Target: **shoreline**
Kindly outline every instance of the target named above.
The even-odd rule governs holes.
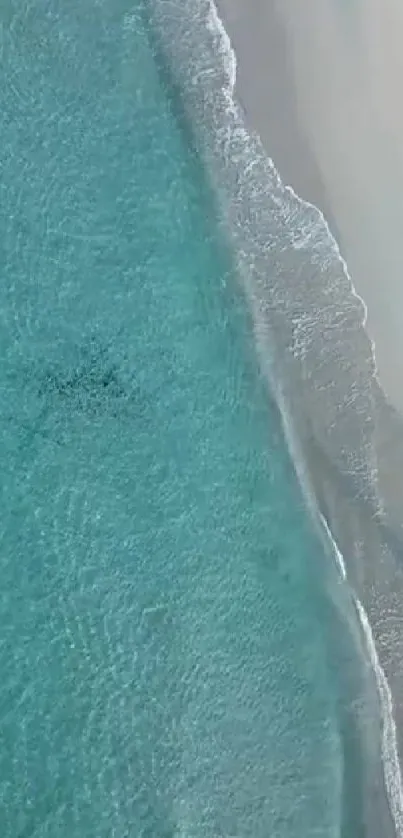
[[[403,220],[403,151],[390,129],[398,124],[378,102],[382,92],[391,111],[391,77],[398,59],[403,73],[403,57],[387,59],[384,41],[396,24],[403,36],[403,13],[395,0],[369,0],[368,16],[358,0],[354,11],[336,12],[332,0],[313,0],[302,12],[298,0],[255,0],[250,5],[240,0],[218,0],[218,7],[229,33],[237,58],[236,96],[243,109],[247,125],[258,134],[269,156],[274,162],[284,184],[290,186],[298,197],[321,211],[349,268],[354,290],[366,309],[368,335],[377,348],[376,355],[382,386],[389,401],[403,413],[403,393],[399,383],[403,378],[403,334],[395,314],[394,298],[399,299],[400,277],[403,273],[403,255],[397,254],[393,239],[399,243]],[[372,28],[379,27],[385,17],[384,31],[378,45]],[[382,62],[386,64],[385,77],[376,87],[376,72],[381,76]],[[399,129],[403,135],[403,115]],[[390,369],[392,358],[396,369]]]
[[[258,86],[269,76],[261,71],[271,59],[265,36],[270,33],[275,42],[278,33],[254,16],[259,6],[273,17],[273,0],[256,0],[252,13],[243,0],[219,0],[218,13],[212,0],[186,0],[177,6],[160,0],[151,0],[151,21],[162,57],[162,72],[171,78],[178,95],[178,108],[195,141],[212,183],[226,240],[234,256],[234,266],[249,302],[261,364],[282,418],[285,437],[299,476],[311,506],[326,520],[331,534],[331,544],[324,538],[325,556],[335,560],[335,544],[346,564],[351,595],[343,598],[361,601],[372,633],[368,638],[356,605],[353,624],[359,635],[359,669],[368,692],[361,692],[363,706],[342,708],[347,798],[352,777],[348,754],[362,767],[353,796],[360,800],[361,812],[353,834],[373,838],[403,835],[400,800],[391,786],[386,794],[384,760],[380,757],[391,728],[378,710],[385,710],[369,641],[373,638],[381,667],[394,700],[398,752],[403,755],[403,639],[401,633],[403,590],[403,531],[401,509],[403,462],[403,419],[387,400],[376,378],[372,342],[362,324],[365,313],[334,235],[334,215],[328,221],[319,203],[300,196],[270,147],[270,124],[264,137],[253,119],[249,96],[254,92],[257,113],[274,125],[281,114],[267,112],[267,103]],[[300,122],[291,106],[295,129],[291,133],[295,151],[290,156],[296,171],[314,178],[313,160],[305,166]],[[245,6],[244,17],[253,22],[264,49],[259,59],[259,40],[245,36],[244,20],[235,16]],[[348,798],[341,827],[343,838],[350,835],[351,802]],[[295,102],[286,84],[277,102]],[[243,85],[243,71],[253,66],[248,83]],[[341,616],[350,617],[348,602],[345,609],[337,605]],[[371,727],[365,714],[370,706],[374,709]],[[285,83],[280,74],[273,74],[274,81]],[[352,723],[352,741],[346,733]],[[264,61],[256,73],[256,60]],[[324,202],[329,190],[322,188]]]
[[[273,72],[274,84],[270,89],[271,97],[267,92],[267,85],[263,98],[259,85],[269,80],[259,67],[259,33],[263,33],[264,53],[272,51],[275,63],[284,41],[280,26],[270,29],[260,26],[254,31],[253,48],[246,37],[246,45],[236,48],[237,35],[247,19],[254,19],[250,9],[237,17],[234,6],[226,0],[218,0],[217,6],[236,56],[237,66],[234,93],[243,110],[247,126],[258,134],[268,155],[273,161],[282,181],[298,199],[320,211],[337,243],[342,245],[343,237],[324,184],[322,174],[300,125],[296,113],[296,105],[284,58],[280,73],[284,71],[285,79],[277,92],[278,74]],[[393,715],[393,695],[387,676],[378,657],[375,638],[370,619],[360,599],[360,583],[355,604],[375,678],[383,717],[382,749],[383,777],[387,799],[381,800],[377,794],[377,806],[385,811],[380,816],[380,821],[390,834],[403,835],[403,802],[401,769],[395,719]],[[376,343],[368,333],[374,368],[374,401],[378,420],[375,436],[378,453],[379,480],[381,493],[387,501],[398,484],[392,463],[384,451],[391,428],[390,415],[399,439],[400,459],[403,451],[403,422],[400,415],[387,399],[381,387],[376,362]],[[332,544],[341,575],[347,578],[342,552],[338,549],[337,534],[340,523],[338,513],[330,515],[330,528],[321,510],[322,490],[318,485],[316,491],[321,516]],[[348,270],[348,264],[344,262],[351,284],[351,295],[357,298],[363,309],[362,326],[367,329],[368,310],[366,302],[356,288]],[[392,539],[395,545],[400,539],[401,523],[391,508],[391,525],[399,531]],[[274,112],[271,121],[263,111],[269,99]],[[294,141],[280,142],[284,136],[284,122]],[[364,540],[371,543],[373,526],[371,521]],[[339,491],[330,490],[333,504],[337,505]],[[350,524],[355,530],[354,509],[349,509]],[[380,553],[385,548],[377,531]],[[270,20],[277,22],[275,12],[271,9]],[[388,812],[393,813],[393,828],[389,822]],[[345,538],[345,543],[348,550],[350,538]],[[308,464],[312,467],[312,458],[308,455]],[[385,751],[388,747],[392,749],[389,755]],[[269,31],[271,36],[268,44],[267,39]],[[378,622],[375,618],[375,633]]]

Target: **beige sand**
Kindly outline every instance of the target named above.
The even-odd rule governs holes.
[[[302,196],[321,206],[335,230],[356,288],[368,306],[368,329],[374,341],[381,383],[395,405],[403,410],[403,3],[399,0],[221,0],[220,4],[239,58],[238,88],[248,113],[283,176]]]

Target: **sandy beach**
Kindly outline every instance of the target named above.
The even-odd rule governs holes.
[[[357,291],[368,307],[368,330],[376,345],[376,360],[382,384],[392,402],[403,410],[403,335],[402,322],[403,254],[401,246],[401,232],[403,228],[403,110],[399,91],[403,72],[403,8],[397,0],[372,0],[368,2],[338,3],[334,0],[309,0],[308,4],[293,0],[220,0],[219,5],[229,29],[238,60],[237,89],[251,123],[256,128],[286,183],[291,184],[299,195],[322,209],[337,238]]]
[[[374,343],[378,379],[372,382],[373,447],[383,511],[380,524],[370,507],[344,484],[339,472],[337,442],[329,444],[314,407],[307,423],[313,422],[314,431],[304,442],[320,507],[325,508],[332,530],[347,560],[348,574],[369,615],[379,655],[391,689],[400,762],[403,754],[402,649],[401,635],[403,590],[402,560],[403,493],[402,488],[403,460],[403,255],[401,244],[403,225],[403,114],[398,90],[403,76],[403,6],[396,0],[357,0],[353,3],[338,3],[334,0],[251,0],[219,0],[218,6],[237,57],[236,92],[250,128],[256,130],[285,183],[291,185],[298,195],[322,211],[345,259],[354,287],[367,308],[366,330]],[[396,824],[392,828],[380,795],[368,802],[365,835],[403,834],[402,791],[390,779],[386,781]],[[351,358],[358,359],[362,340],[358,327],[356,350],[354,332],[351,341]],[[354,434],[344,440],[341,426],[339,441],[354,453]],[[384,766],[390,757],[383,751]]]

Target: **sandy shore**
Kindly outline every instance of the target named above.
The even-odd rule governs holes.
[[[327,445],[325,429],[311,435],[303,439],[320,507],[325,508],[331,527],[347,559],[349,577],[366,608],[377,643],[379,657],[392,691],[400,758],[403,754],[402,644],[403,597],[403,247],[403,109],[400,105],[399,86],[403,77],[403,7],[399,0],[364,0],[346,3],[330,0],[219,0],[218,6],[237,56],[237,94],[250,125],[257,131],[285,183],[291,184],[299,196],[321,208],[338,242],[357,291],[368,307],[367,329],[375,344],[379,381],[388,398],[388,405],[380,388],[373,382],[374,443],[384,514],[381,524],[363,499],[352,493],[339,472],[337,447]],[[392,835],[385,799],[378,795],[368,802],[363,835]],[[347,442],[354,454],[354,434]],[[398,835],[403,826],[399,815]],[[356,358],[353,339],[350,350]]]
[[[284,181],[290,183],[300,195],[322,209],[336,234],[355,286],[368,308],[368,329],[376,344],[376,358],[382,384],[392,402],[403,410],[403,249],[401,245],[403,226],[403,112],[400,89],[403,72],[403,5],[397,0],[357,0],[349,4],[333,0],[251,0],[221,0],[220,4],[239,60],[237,83],[239,95],[251,120],[279,169]]]
[[[204,160],[240,280],[250,304],[258,354],[282,415],[285,434],[310,508],[323,516],[343,556],[348,575],[337,608],[339,619],[354,623],[355,670],[358,678],[355,699],[347,688],[339,718],[344,780],[340,832],[343,838],[392,838],[403,836],[403,395],[403,331],[399,326],[400,229],[403,159],[399,145],[398,85],[401,78],[399,52],[403,23],[396,0],[331,0],[217,0],[218,9],[236,54],[236,67],[225,30],[209,2],[150,0],[154,33],[164,80],[168,74],[174,92],[173,101],[188,137]],[[376,345],[379,377],[374,376],[374,355],[363,321],[364,308],[353,291],[352,281],[368,308],[368,329]],[[326,225],[316,205],[326,218],[347,262],[349,275]],[[328,538],[324,537],[324,558],[336,559]],[[281,176],[280,182],[267,158],[272,158]],[[329,588],[329,601],[335,602],[335,589]]]

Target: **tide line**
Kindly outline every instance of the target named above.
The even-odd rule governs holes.
[[[383,727],[382,734],[382,756],[386,789],[393,819],[399,836],[403,836],[403,783],[398,751],[396,725],[393,713],[393,697],[384,671],[380,663],[372,631],[367,614],[360,600],[353,592],[352,596],[360,623],[362,628],[369,657],[375,676],[378,693],[380,701]],[[321,523],[332,546],[335,557],[343,580],[348,581],[344,558],[331,532],[328,524],[324,516],[320,514]]]
[[[382,723],[382,756],[386,789],[392,815],[399,838],[403,835],[403,783],[399,759],[397,740],[396,725],[393,713],[393,697],[384,671],[380,663],[372,631],[367,614],[359,598],[352,592],[353,600],[363,632],[372,668],[374,672],[381,707]],[[335,557],[343,580],[348,581],[344,558],[331,532],[328,524],[324,516],[320,514],[321,523],[332,546]]]
[[[371,627],[366,613],[359,599],[354,597],[356,608],[364,634],[371,662],[375,675],[382,711],[383,720],[382,751],[386,787],[392,814],[399,837],[403,835],[403,785],[398,753],[396,725],[393,713],[393,699],[387,679],[378,657]]]
[[[403,785],[398,753],[396,730],[396,726],[393,714],[393,701],[391,691],[384,671],[380,663],[368,617],[362,604],[353,591],[353,598],[365,639],[371,664],[374,670],[381,708],[383,726],[382,737],[382,754],[386,789],[392,814],[399,837],[403,838]],[[213,0],[209,0],[209,5],[206,23],[210,32],[218,37],[219,47],[227,80],[227,87],[224,92],[232,111],[237,117],[240,127],[246,138],[248,134],[236,102],[235,94],[237,67],[236,55],[227,32]],[[283,183],[273,161],[266,155],[267,161],[275,173],[278,183],[301,205],[315,211],[318,221],[322,224],[328,235],[329,245],[339,260],[345,275],[349,282],[352,294],[361,306],[363,328],[367,322],[367,308],[365,302],[357,292],[338,244],[331,232],[325,217],[318,207],[302,199],[291,186]],[[325,518],[321,515],[321,522],[332,546],[342,579],[348,582],[344,559],[332,535]],[[372,374],[379,384],[379,380],[375,354],[375,344],[366,332],[371,347],[372,361]]]

